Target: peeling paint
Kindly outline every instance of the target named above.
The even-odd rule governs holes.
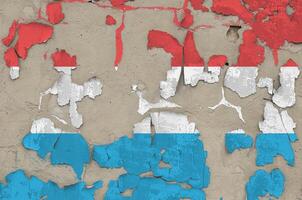
[[[151,109],[162,108],[177,108],[182,107],[174,103],[167,101],[163,99],[161,99],[156,103],[151,103],[147,101],[147,100],[143,98],[143,92],[137,89],[137,85],[133,85],[132,88],[136,88],[133,90],[139,98],[139,104],[138,113],[142,115],[143,115]]]
[[[182,66],[184,71],[184,84],[189,85],[196,86],[199,80],[209,83],[215,83],[219,81],[220,70],[225,64],[227,60],[227,57],[223,55],[215,55],[211,56],[208,63],[208,67],[206,72],[204,61],[199,54],[195,44],[194,36],[194,32],[190,30],[187,31],[183,46],[180,44],[177,39],[168,33],[162,31],[156,30],[151,30],[148,34],[148,43],[147,45],[148,49],[157,48],[161,48],[172,55],[171,60],[171,69],[167,73],[167,81],[161,81],[160,86],[161,92],[161,96],[166,99],[170,97],[175,95],[177,86],[181,74]],[[170,79],[175,80],[171,81]]]
[[[160,112],[158,113],[152,113],[150,117],[145,118],[142,122],[135,124],[134,131],[141,131],[139,132],[133,132],[133,138],[123,137],[111,144],[94,146],[93,159],[98,163],[100,167],[113,168],[124,168],[128,174],[120,176],[118,180],[110,182],[108,191],[105,195],[105,199],[124,199],[122,192],[128,189],[133,189],[131,199],[136,199],[173,197],[177,197],[197,199],[205,199],[205,193],[199,190],[208,186],[210,173],[208,168],[205,163],[207,152],[203,150],[203,144],[198,138],[199,134],[194,123],[190,123],[186,115],[167,112]],[[154,177],[147,178],[138,176],[151,171]],[[189,189],[182,189],[179,184],[185,183],[193,187]],[[154,135],[149,132],[151,128],[152,123],[155,131]],[[167,163],[167,167],[160,167],[161,162]],[[154,190],[162,191],[158,193],[151,192]],[[166,190],[162,190],[162,186],[166,186]]]
[[[263,166],[268,164],[272,164],[274,161],[274,157],[278,156],[282,156],[286,160],[288,165],[294,166],[295,162],[295,154],[291,144],[292,143],[298,140],[297,136],[294,131],[296,125],[292,119],[288,114],[287,111],[282,111],[281,113],[274,107],[272,103],[267,102],[265,106],[264,113],[264,121],[259,122],[259,129],[263,132],[257,135],[255,144],[256,144],[257,155],[256,156],[256,166]]]
[[[267,134],[258,134],[256,138],[255,144],[257,153],[256,156],[256,165],[259,166],[263,166],[274,163],[274,159],[276,156],[280,156],[284,158],[288,165],[293,167],[295,164],[295,153],[294,151],[291,143],[295,142],[297,138],[295,134],[265,133]]]
[[[184,69],[184,83],[187,85],[196,86],[199,80],[203,81],[207,83],[215,83],[219,82],[219,77],[221,70],[221,69],[225,64],[227,60],[226,56],[222,55],[212,55],[209,60],[207,71],[205,71],[205,67],[203,66],[185,66]]]
[[[89,147],[86,141],[80,134],[76,133],[63,133],[62,130],[55,128],[53,123],[50,119],[46,118],[42,118],[34,121],[32,125],[31,130],[23,139],[23,146],[27,149],[31,150],[36,151],[40,158],[45,159],[48,154],[50,154],[50,158],[51,164],[56,165],[70,165],[73,169],[77,175],[78,179],[80,179],[84,169],[84,165],[90,163],[90,154]]]
[[[111,3],[113,7],[119,7],[124,6],[124,2],[125,3],[129,0],[110,0]]]
[[[246,189],[247,197],[246,195],[247,200],[260,200],[260,198],[269,195],[269,198],[280,198],[284,191],[285,177],[281,170],[277,168],[278,169],[274,169],[270,172],[268,172],[264,170],[258,170],[250,177],[249,181],[246,185]]]
[[[175,25],[185,29],[190,29],[190,28],[194,21],[193,14],[192,16],[191,11],[188,6],[188,3],[190,3],[194,10],[199,10],[205,12],[209,10],[204,4],[203,6],[204,0],[185,0],[182,7],[178,7],[152,6],[148,7],[142,6],[132,6],[124,4],[129,0],[110,0],[111,6],[106,3],[99,3],[98,1],[90,0],[92,1],[76,0],[62,0],[62,2],[66,2],[70,3],[74,2],[87,3],[92,3],[98,7],[102,9],[107,9],[109,8],[119,10],[122,14],[122,18],[120,26],[116,29],[115,36],[115,40],[116,54],[114,64],[116,70],[117,70],[122,58],[123,54],[123,46],[122,33],[125,27],[124,21],[125,17],[127,11],[139,10],[140,9],[144,10],[165,11],[172,12],[174,16],[173,18],[173,22]],[[198,25],[190,30],[194,31],[200,28],[205,28],[212,27],[209,25]],[[182,13],[183,15],[181,20],[178,19],[178,13]],[[163,31],[160,37],[166,37]],[[160,43],[169,43],[167,40]],[[170,45],[164,44],[168,47]],[[109,25],[111,22],[108,21]],[[161,46],[157,48],[162,48]],[[150,31],[153,32],[154,30]],[[156,40],[159,38],[155,39]]]
[[[81,114],[77,110],[77,106],[76,102],[80,101],[87,96],[92,99],[95,99],[95,97],[101,95],[102,91],[102,86],[101,81],[93,77],[83,84],[82,86],[72,82],[71,75],[71,71],[76,68],[76,56],[71,56],[63,50],[62,51],[58,51],[53,54],[52,53],[52,57],[54,64],[55,69],[60,72],[60,76],[53,86],[53,87],[40,94],[39,107],[40,110],[43,96],[50,94],[57,95],[57,101],[59,106],[64,106],[69,104],[69,113],[72,125],[76,128],[80,128],[83,123],[83,118]]]
[[[177,15],[175,18],[174,23],[178,26],[184,28],[189,28],[193,23],[194,22],[193,15],[192,15],[190,10],[186,8],[182,9],[184,10],[181,10],[182,17],[181,21],[179,21]],[[176,15],[176,12],[175,13]]]
[[[171,62],[171,66],[175,66],[178,67],[182,66],[183,48],[181,44],[179,43],[177,39],[168,33],[162,31],[156,30],[150,30],[148,34],[148,41],[147,45],[148,49],[157,48],[161,48],[172,55]]]
[[[208,108],[214,110],[220,106],[223,105],[227,107],[229,107],[235,109],[238,114],[240,120],[245,123],[245,121],[242,115],[241,108],[240,106],[236,106],[227,101],[224,94],[224,89],[222,86],[222,98],[218,104],[214,106]]]
[[[88,186],[83,182],[79,182],[72,185],[65,186],[61,188],[54,182],[50,181],[44,182],[35,176],[26,176],[24,171],[20,169],[11,173],[6,176],[6,184],[0,183],[0,199],[11,200],[40,200],[44,199],[51,200],[56,200],[60,199],[69,200],[83,200],[81,199],[89,200],[93,200],[94,198],[95,191],[102,187],[103,184],[102,181],[97,181],[92,186]]]
[[[229,88],[235,92],[241,97],[246,97],[255,93],[256,93],[256,78],[258,74],[258,67],[264,60],[264,48],[256,43],[256,37],[253,31],[248,30],[243,33],[243,43],[240,45],[239,50],[240,53],[237,62],[234,66],[229,67],[226,73],[224,81],[224,85]]]
[[[240,129],[232,131],[231,131],[226,134],[225,137],[225,146],[228,153],[232,153],[236,150],[245,149],[251,148],[253,145],[253,138],[249,135],[246,134],[244,130]]]
[[[107,15],[106,18],[106,22],[105,20],[106,25],[115,25],[116,23],[116,22],[115,18],[110,15]]]
[[[206,6],[203,5],[204,1],[205,0],[190,0],[191,6],[192,6],[194,10],[200,10],[205,12],[209,10]]]
[[[20,67],[16,66],[12,66],[11,68],[10,66],[10,78],[13,80],[17,79],[18,77],[19,79],[20,73]]]
[[[241,97],[246,97],[252,94],[256,93],[256,78],[258,74],[258,68],[256,67],[229,67],[226,73],[224,81],[224,87],[225,85],[228,89],[229,88],[235,92]]]
[[[238,60],[236,66],[257,66],[264,62],[264,57],[264,47],[263,47],[257,43],[257,38],[255,34],[252,30],[247,30],[243,32],[243,41],[241,45],[239,47],[239,55]]]
[[[54,124],[50,119],[46,118],[39,118],[41,119],[34,120],[32,124],[30,132],[33,133],[63,133],[63,131],[61,129],[57,128],[54,127]]]
[[[4,59],[7,65],[10,69],[10,76],[12,80],[18,79],[20,68],[19,61],[19,57],[25,60],[27,56],[29,49],[33,46],[37,44],[45,43],[52,37],[53,31],[53,27],[49,26],[49,25],[33,22],[25,24],[26,23],[18,23],[15,19],[9,29],[8,36],[2,39],[3,44],[9,47],[4,54]],[[18,36],[16,43],[14,47],[10,47],[11,44],[16,36],[16,32]]]
[[[14,80],[18,78],[19,78],[19,73],[20,69],[18,57],[16,53],[14,48],[8,48],[4,54],[4,60],[6,64],[6,66],[10,68],[10,77],[13,81]]]
[[[288,114],[286,110],[282,111],[279,113],[278,109],[274,107],[272,103],[268,102],[265,104],[264,113],[264,121],[259,122],[259,129],[264,133],[294,133],[294,129],[296,125],[293,120]]]
[[[280,83],[281,85],[274,94],[272,99],[275,104],[282,108],[290,107],[294,105],[296,101],[295,86],[295,79],[297,79],[300,73],[298,66],[295,62],[290,59],[290,60],[281,67],[280,70],[279,77],[280,75]]]
[[[267,88],[268,93],[271,95],[274,93],[275,93],[275,89],[273,87],[273,82],[272,78],[267,78],[269,77],[261,78],[263,77],[259,78],[259,80],[257,84],[257,87],[262,88]]]
[[[120,176],[118,180],[114,181],[110,181],[108,190],[105,195],[104,200],[124,200],[131,199],[135,200],[146,199],[182,199],[201,200],[206,200],[205,194],[203,191],[196,189],[187,189],[183,188],[180,184],[175,184],[168,183],[163,180],[159,178],[143,177],[142,178],[138,176],[126,174],[121,176]],[[128,189],[133,190],[132,195],[129,197],[121,194]]]
[[[186,115],[168,112],[153,112],[155,113],[151,113],[152,124],[154,125],[155,133],[199,133],[199,132],[196,128],[196,127],[195,123],[191,122],[188,121],[188,117]]]
[[[57,24],[59,23],[63,20],[65,16],[63,12],[62,11],[62,6],[60,2],[52,2],[48,4],[46,8],[46,13],[48,17],[48,21],[52,24]]]
[[[204,66],[204,59],[202,58],[201,57],[196,47],[195,41],[194,38],[194,34],[192,31],[188,31],[186,35],[183,47],[184,51],[183,53],[184,57],[183,65],[186,66]]]
[[[75,55],[73,56],[69,55],[65,50],[58,50],[51,55],[53,63],[53,64],[55,67],[59,66],[72,67],[76,67],[77,65],[76,57]]]
[[[125,22],[124,24],[125,16],[125,12],[123,12],[122,18],[120,26],[116,29],[115,33],[116,47],[116,55],[114,63],[115,68],[116,66],[117,68],[122,58],[123,54],[123,47],[122,32],[125,28]]]
[[[110,168],[124,168],[127,173],[111,181],[105,199],[184,199],[188,198],[196,200],[205,199],[205,193],[201,190],[208,186],[210,173],[206,163],[207,154],[199,137],[199,133],[194,123],[190,123],[186,115],[167,112],[160,112],[151,114],[140,122],[134,125],[133,138],[123,137],[111,144],[94,146],[94,159],[101,167]],[[250,30],[243,31],[243,42],[239,48],[238,62],[227,69],[224,85],[237,93],[241,97],[246,97],[256,92],[256,87],[268,87],[268,93],[274,96],[272,100],[277,106],[284,108],[293,106],[296,100],[295,93],[295,80],[299,75],[298,65],[291,60],[280,69],[280,79],[281,87],[274,91],[272,78],[260,78],[257,85],[258,66],[264,62],[264,45],[271,47],[276,65],[278,61],[278,50],[285,41],[295,45],[302,41],[301,32],[302,7],[301,0],[283,1],[278,2],[273,0],[263,1],[241,0],[213,0],[212,10],[218,14],[238,16]],[[151,30],[148,35],[148,48],[161,48],[171,55],[171,69],[167,74],[167,80],[160,83],[161,95],[165,100],[175,95],[183,67],[185,84],[195,86],[201,81],[208,83],[218,83],[221,69],[226,63],[226,56],[220,55],[213,55],[206,64],[196,48],[193,32],[203,25],[190,28],[194,22],[193,9],[204,12],[208,11],[205,0],[184,0],[183,7],[179,8],[158,6],[146,7],[138,7],[126,5],[127,0],[112,0],[105,2],[78,0],[63,0],[59,2],[49,3],[47,9],[49,20],[52,24],[59,23],[64,17],[62,11],[61,2],[79,2],[86,3],[90,2],[101,8],[112,9],[116,12],[122,12],[122,18],[115,31],[115,41],[116,55],[114,63],[116,69],[121,62],[123,54],[123,32],[125,28],[125,21],[126,11],[132,11],[140,9],[168,11],[173,13],[173,23],[178,26],[178,30],[187,35],[183,45],[179,43],[175,37],[163,31]],[[82,174],[83,166],[89,162],[89,148],[83,153],[74,152],[81,150],[72,139],[73,135],[82,136],[72,133],[64,133],[61,129],[55,128],[53,122],[46,118],[33,121],[31,133],[25,136],[23,145],[27,148],[36,151],[40,157],[45,158],[49,152],[52,164],[71,164],[79,179]],[[282,156],[290,166],[294,166],[295,156],[291,143],[297,141],[297,135],[293,132],[296,124],[286,111],[279,112],[272,103],[267,103],[264,113],[264,121],[258,123],[261,133],[256,136],[257,166],[261,166],[273,163],[275,156]],[[39,108],[40,109],[43,96],[49,94],[56,95],[59,106],[69,105],[69,111],[71,122],[74,127],[79,128],[83,122],[82,116],[77,110],[77,102],[82,100],[86,96],[93,99],[102,93],[102,84],[95,76],[81,86],[72,82],[71,74],[73,69],[77,68],[76,57],[62,52],[53,55],[54,68],[60,73],[60,78],[53,86],[41,94]],[[270,173],[258,169],[246,185],[247,199],[256,199],[266,195],[279,198],[284,190],[284,176],[279,169],[275,169]],[[29,48],[33,45],[46,42],[51,36],[45,40],[32,44],[25,42],[24,48],[10,47],[5,54],[5,61],[10,70],[11,79],[18,79],[20,67],[18,57],[25,59]],[[225,139],[227,151],[232,152],[236,149],[252,147],[253,139],[241,129],[226,134]],[[75,195],[71,196],[61,193],[54,183],[48,196],[37,197],[37,199],[93,199],[94,190],[88,196],[79,196],[82,192],[86,194],[86,189],[72,190]],[[139,98],[139,113],[143,114],[154,108],[178,107],[178,105],[161,99],[156,103],[151,103],[144,99],[142,91],[135,91]],[[8,36],[1,41],[7,46],[11,45],[17,32],[19,35],[17,44],[20,40],[20,26],[26,25],[14,21],[10,28]],[[222,87],[222,99],[217,105],[208,108],[214,110],[221,105],[235,109],[240,119],[244,122],[240,106],[236,106],[227,101]],[[111,18],[108,20],[106,16],[106,25],[116,25],[116,20]],[[57,9],[48,9],[49,5],[58,5]],[[0,182],[0,199],[4,186]],[[56,148],[62,148],[55,159]],[[80,160],[75,160],[74,155],[80,155]],[[64,120],[53,116],[63,123],[67,124]],[[19,189],[17,195],[23,194],[23,190]],[[216,58],[222,62],[217,63],[213,62]],[[182,18],[177,18],[179,13],[183,14]],[[31,189],[32,184],[28,184],[27,188]],[[220,20],[219,16],[215,16],[215,20]],[[242,24],[241,20],[234,24]],[[130,191],[131,195],[123,194]],[[59,57],[57,62],[54,55]],[[34,190],[32,197],[36,194]]]
[[[301,0],[287,1],[277,1],[273,0],[261,1],[251,1],[247,0],[243,1],[237,0],[213,0],[213,4],[211,10],[216,13],[224,15],[233,15],[237,16],[250,26],[256,37],[265,43],[269,47],[270,47],[273,53],[275,64],[278,64],[278,50],[286,41],[296,43],[300,43],[302,40],[302,33],[300,28],[302,25],[301,19],[302,19],[301,11],[302,11]],[[292,15],[288,15],[286,9],[289,4],[295,11]]]
[[[32,23],[24,24],[19,24],[18,29],[18,38],[17,42],[15,46],[15,49],[19,57],[20,57],[24,60],[27,56],[28,52],[28,49],[32,47],[34,45],[44,43],[50,39],[52,37],[53,33],[53,27],[49,26],[49,25],[33,22]]]
[[[14,20],[11,25],[9,29],[9,31],[8,35],[4,38],[3,37],[2,42],[5,46],[9,47],[14,39],[18,28],[18,24],[20,24],[16,21],[18,20]]]
[[[182,71],[181,67],[172,67],[172,69],[168,70],[167,73],[167,77],[166,81],[161,81],[160,84],[160,95],[165,99],[167,99],[175,95],[176,93],[177,86],[180,78],[181,72]]]

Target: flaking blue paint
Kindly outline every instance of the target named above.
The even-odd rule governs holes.
[[[187,198],[193,200],[206,200],[205,194],[202,190],[194,189],[187,189],[183,188],[180,184],[173,183],[169,183],[159,178],[155,178],[147,177],[141,178],[135,175],[123,175],[116,181],[110,181],[108,190],[105,195],[105,200],[140,200],[144,199],[147,200],[169,200],[182,199]],[[130,196],[126,196],[122,193],[127,190],[132,190],[132,194]],[[123,186],[121,190],[121,185]]]
[[[100,167],[115,168],[124,168],[128,174],[120,176],[119,180],[111,182],[105,199],[128,199],[128,197],[124,197],[120,194],[126,188],[133,189],[133,196],[129,199],[172,199],[184,194],[189,195],[194,199],[203,199],[204,194],[201,189],[208,186],[210,178],[210,172],[206,163],[207,153],[204,149],[202,141],[199,140],[199,134],[190,134],[186,133],[182,134],[164,134],[157,133],[153,135],[149,134],[141,134],[135,133],[131,139],[125,136],[116,141],[111,144],[105,145],[98,145],[94,146],[93,155],[93,159],[98,163]],[[140,178],[137,176],[147,172],[151,172],[155,178]],[[185,183],[193,187],[191,189],[184,189],[178,184]],[[157,196],[152,191],[161,190]],[[167,187],[167,191],[161,191],[163,187]],[[161,162],[165,163],[165,167],[160,165]],[[145,189],[146,185],[151,186]],[[202,193],[196,193],[197,190]],[[175,184],[167,183],[174,182]]]
[[[90,163],[90,156],[89,147],[87,143],[83,137],[79,134],[71,133],[58,134],[44,133],[38,134],[40,133],[28,133],[23,139],[23,146],[27,149],[36,151],[39,156],[44,159],[49,152],[50,154],[50,160],[53,165],[62,165],[66,164],[71,166],[77,175],[80,180],[82,174],[84,165]]]
[[[25,174],[23,170],[18,170],[11,173],[6,176],[6,185],[0,183],[0,200],[40,200],[44,198],[48,200],[94,200],[94,195],[96,190],[102,187],[102,181],[98,181],[88,188],[84,182],[79,182],[75,184],[61,188],[55,183],[50,181],[46,183],[34,176],[28,178]]]
[[[285,177],[280,169],[273,169],[270,173],[265,171],[266,170],[257,170],[254,174],[254,175],[250,177],[249,181],[246,185],[246,188],[247,200],[259,200],[259,197],[263,197],[266,195],[270,195],[270,197],[280,198],[283,193],[284,189],[284,187]]]
[[[295,156],[294,151],[291,144],[297,140],[297,137],[295,133],[289,134],[286,133],[282,134],[269,134],[267,133],[263,134],[261,133],[257,135],[255,144],[257,153],[256,154],[256,165],[259,166],[263,166],[268,164],[272,164],[274,161],[274,157],[278,156],[282,156],[287,162],[288,166],[294,166],[295,162]]]
[[[232,153],[237,149],[247,149],[252,147],[253,145],[253,138],[250,136],[246,134],[242,133],[227,133],[225,136],[225,146],[228,153]]]
[[[94,146],[93,153],[93,158],[101,167],[112,168],[124,168],[129,173],[138,175],[145,172],[150,171],[150,163],[154,161],[154,157],[156,149],[151,147],[151,138],[150,134],[141,134],[139,135],[135,134],[131,139],[126,136],[121,137],[120,139],[111,144],[105,145],[98,145]]]
[[[102,187],[102,181],[98,181],[94,183],[92,187],[87,188],[86,184],[83,182],[79,182],[75,184],[64,187],[63,189],[59,187],[58,186],[57,184],[53,182],[49,182],[44,186],[42,194],[43,196],[47,196],[47,200],[95,200],[94,195],[96,190]]]
[[[160,153],[156,155],[161,161],[169,164],[170,167],[160,167],[159,162],[153,162],[151,167],[153,174],[157,177],[161,177],[165,180],[170,181],[174,181],[186,183],[190,185],[194,188],[204,188],[208,186],[210,178],[210,174],[208,166],[206,164],[207,153],[204,149],[203,143],[199,139],[199,134],[158,134],[158,133],[153,136],[152,146]]]

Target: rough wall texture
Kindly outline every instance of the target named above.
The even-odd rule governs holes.
[[[188,30],[177,26],[173,22],[174,12],[169,10],[151,9],[137,9],[124,12],[124,21],[125,27],[122,33],[123,53],[117,72],[114,67],[116,56],[116,29],[122,22],[122,10],[114,8],[103,8],[92,3],[78,2],[62,3],[65,16],[64,21],[54,26],[53,37],[44,44],[34,46],[29,50],[27,59],[20,61],[20,77],[12,82],[9,76],[9,69],[5,65],[5,61],[0,58],[0,125],[0,182],[3,183],[7,174],[18,169],[24,169],[27,175],[34,175],[45,181],[50,179],[62,186],[77,182],[76,176],[70,166],[52,165],[48,159],[41,160],[34,151],[25,150],[22,144],[23,137],[29,132],[33,120],[43,117],[48,117],[54,122],[56,127],[72,132],[80,132],[89,144],[92,149],[93,145],[108,144],[125,135],[131,136],[133,125],[146,117],[137,113],[139,97],[131,91],[131,85],[136,84],[143,88],[144,98],[151,102],[157,102],[160,98],[159,82],[166,79],[166,72],[171,69],[171,56],[161,49],[147,49],[149,31],[153,29],[167,32],[183,43]],[[245,185],[257,169],[264,169],[270,171],[275,168],[281,169],[286,179],[284,192],[280,199],[293,200],[302,199],[302,145],[300,140],[292,144],[296,158],[294,167],[288,166],[284,158],[276,157],[274,163],[260,167],[255,165],[256,148],[237,151],[231,155],[226,152],[224,142],[226,132],[241,128],[255,139],[259,132],[258,123],[263,120],[263,111],[266,103],[272,99],[265,89],[258,88],[256,93],[245,98],[241,98],[230,89],[225,89],[226,100],[241,107],[246,124],[240,120],[235,110],[225,107],[220,107],[215,110],[208,109],[221,100],[221,89],[228,66],[223,66],[218,83],[212,84],[200,82],[194,87],[184,85],[182,74],[175,96],[168,99],[181,106],[181,108],[155,109],[151,111],[160,111],[167,110],[187,115],[190,121],[195,123],[201,133],[200,137],[208,153],[207,162],[211,172],[210,185],[204,189],[208,200],[214,200],[222,197],[227,200],[237,200],[246,198]],[[239,53],[239,46],[243,40],[243,32],[251,27],[247,22],[238,22],[238,16],[227,16],[191,9],[194,20],[193,26],[203,25],[194,32],[196,48],[206,63],[212,55],[227,55],[229,66],[236,64]],[[83,125],[78,129],[71,126],[67,107],[59,107],[56,96],[50,95],[44,96],[40,110],[38,109],[40,93],[46,91],[60,76],[53,68],[51,55],[57,49],[64,49],[72,55],[77,55],[77,69],[72,71],[72,81],[81,85],[93,76],[99,78],[103,85],[102,95],[93,100],[86,98],[77,103],[79,112],[83,115]],[[5,38],[14,19],[26,23],[35,21],[46,23],[44,19],[37,19],[39,8],[43,16],[48,1],[28,0],[2,0],[0,7],[0,37]],[[278,51],[278,63],[276,65],[272,50],[262,41],[258,42],[264,49],[264,61],[259,64],[258,77],[269,77],[273,79],[275,88],[279,88],[279,69],[291,57],[300,67],[302,64],[302,44],[286,43]],[[94,160],[84,169],[83,180],[89,184],[99,180],[104,181],[104,187],[96,192],[95,199],[103,199],[109,181],[124,173],[124,169],[112,169],[100,168]],[[302,117],[302,85],[301,76],[295,82],[296,104],[286,109],[297,125],[295,131],[298,137],[302,139]],[[149,7],[153,6],[182,8],[183,4],[182,0],[156,1],[136,0],[126,4],[137,7]],[[116,25],[108,26],[105,19],[108,14],[116,18]],[[6,47],[1,45],[0,57],[3,58]],[[237,33],[229,25],[241,25]],[[68,124],[61,123],[51,115],[64,119]],[[205,5],[211,8],[212,2],[206,0]],[[98,1],[102,4],[111,5],[106,1]]]

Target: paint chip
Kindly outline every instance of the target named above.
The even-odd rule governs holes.
[[[294,105],[296,101],[295,86],[295,81],[298,77],[300,73],[300,71],[297,64],[292,64],[288,61],[285,65],[280,68],[280,74],[279,72],[280,79],[280,83],[281,85],[274,94],[272,99],[274,103],[278,106],[282,108],[285,108],[290,107]]]
[[[19,79],[20,73],[20,69],[17,65],[16,67],[10,67],[10,78],[13,80],[17,79],[18,77]]]
[[[62,6],[60,2],[52,2],[48,4],[46,8],[46,13],[48,17],[48,21],[52,24],[57,24],[59,23],[63,20],[65,16],[63,12],[62,11]]]
[[[84,182],[79,182],[72,185],[65,186],[61,188],[55,183],[50,180],[48,182],[44,182],[36,176],[26,177],[24,170],[19,169],[7,175],[5,184],[0,183],[0,195],[1,199],[14,200],[25,200],[29,199],[34,200],[41,200],[46,199],[50,200],[63,199],[68,199],[79,200],[83,199],[88,200],[94,200],[94,196],[96,191],[103,186],[102,181],[98,181],[89,186]]]
[[[62,133],[62,130],[54,127],[54,124],[50,119],[46,118],[41,118],[37,120],[34,120],[31,127],[31,133]]]
[[[102,85],[101,81],[94,77],[93,77],[83,84],[82,86],[72,82],[71,75],[72,69],[75,69],[77,64],[75,56],[70,56],[65,50],[61,50],[54,53],[52,57],[54,64],[55,69],[60,72],[60,76],[53,86],[53,87],[40,94],[39,109],[40,109],[42,101],[43,96],[50,94],[57,95],[57,101],[59,106],[64,106],[69,104],[69,114],[71,121],[72,126],[76,128],[80,128],[83,123],[83,118],[81,114],[77,110],[77,106],[76,102],[80,101],[87,96],[92,99],[95,99],[95,97],[101,95],[102,91]]]
[[[229,88],[235,92],[241,97],[246,97],[255,93],[256,93],[256,78],[258,74],[258,67],[252,67],[246,66],[248,67],[241,67],[237,66],[235,67],[229,67],[226,73],[224,81],[224,87],[225,85],[228,89]]]
[[[106,22],[105,20],[106,25],[115,25],[116,23],[116,21],[114,17],[110,15],[107,15],[106,18]]]
[[[155,129],[155,133],[199,133],[199,132],[196,128],[196,127],[195,123],[191,122],[188,121],[188,117],[186,115],[169,112],[153,112],[155,113],[151,113],[152,123],[153,124]]]
[[[296,125],[293,120],[288,114],[286,110],[279,112],[277,108],[275,108],[271,102],[266,102],[266,104],[264,110],[264,121],[259,122],[259,129],[264,133],[294,133],[294,129]]]
[[[53,27],[48,25],[34,22],[26,24],[19,24],[18,29],[18,38],[17,42],[15,46],[15,49],[19,57],[20,57],[24,60],[27,56],[28,52],[28,49],[32,47],[34,45],[44,43],[46,42],[52,37],[53,33]]]
[[[262,88],[267,88],[268,93],[271,95],[275,92],[274,88],[273,87],[273,82],[272,78],[268,78],[268,77],[263,78],[261,77],[258,82],[257,85],[257,87]]]
[[[228,153],[232,153],[236,150],[247,149],[252,147],[253,145],[253,138],[249,135],[246,134],[244,130],[240,129],[232,131],[231,131],[226,134],[225,137],[225,146]]]
[[[72,56],[67,53],[63,48],[62,50],[58,50],[51,55],[52,60],[53,62],[53,66],[58,67],[76,67],[77,65],[76,56],[74,55]]]
[[[4,60],[6,64],[6,66],[10,68],[10,77],[13,81],[14,80],[18,78],[19,78],[19,73],[20,69],[18,57],[16,53],[14,48],[10,48],[6,50],[4,54]]]
[[[167,77],[166,81],[161,81],[160,84],[160,95],[165,99],[167,99],[173,96],[175,96],[178,83],[180,78],[181,72],[182,71],[181,67],[172,67],[172,69],[168,70],[167,73]]]
[[[270,172],[261,169],[256,171],[250,178],[248,182],[245,187],[247,196],[247,200],[258,200],[262,197],[268,197],[269,199],[273,198],[277,198],[281,197],[284,191],[285,179],[285,177],[281,170],[277,168],[278,169],[274,169]]]

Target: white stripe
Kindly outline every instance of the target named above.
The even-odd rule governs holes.
[[[236,129],[238,130],[233,130],[226,133],[230,134],[246,134],[246,132],[242,129]]]
[[[175,95],[177,86],[180,78],[182,67],[181,67],[175,66],[177,67],[172,67],[167,73],[167,77],[166,81],[161,81],[160,84],[160,94],[164,99],[168,99],[170,97]]]
[[[173,133],[177,133],[181,134],[186,133],[190,134],[191,133],[199,133],[195,126],[195,123],[190,123],[186,115],[176,113],[168,112],[154,112],[156,113],[151,113],[152,124],[153,124],[155,129],[155,133],[168,133],[166,134]]]
[[[299,68],[297,67],[282,67],[281,66],[279,75],[280,77],[280,83],[281,85],[277,90],[274,95],[272,99],[275,104],[282,108],[284,108],[289,107],[294,105],[296,101],[295,92],[295,79],[297,79],[300,73]]]
[[[210,66],[206,69],[208,69],[208,72],[205,71],[205,67],[203,66],[185,66],[184,69],[184,79],[185,85],[197,86],[198,81],[203,81],[207,83],[214,83],[219,82],[219,77],[221,69],[221,67],[217,66]]]
[[[54,124],[50,119],[46,118],[41,118],[37,120],[34,120],[31,127],[31,133],[62,133],[62,130],[54,127]]]
[[[260,122],[259,123],[259,128],[262,132],[263,133],[279,134],[290,133],[294,133],[294,129],[296,125],[292,118],[288,115],[287,111],[282,111],[280,114],[277,108],[275,108],[271,102],[267,102],[264,109],[264,120]]]
[[[236,67],[229,67],[225,76],[224,83],[225,86],[229,88],[235,92],[241,97],[246,97],[252,94],[256,93],[256,78],[258,74],[258,67],[252,66],[238,66]]]
[[[73,66],[55,66],[54,68],[59,72],[64,72],[62,73],[70,75],[71,74],[71,70],[75,69],[77,67]]]
[[[157,134],[198,134],[199,132],[196,128],[194,123],[190,123],[186,115],[170,112],[154,112],[140,122],[135,124],[134,127],[133,132],[134,134],[138,133],[147,134],[152,134],[151,125],[155,126],[154,127],[154,133]]]
[[[11,66],[10,69],[10,78],[13,80],[17,79],[18,77],[19,79],[19,75],[20,67],[18,66]]]

